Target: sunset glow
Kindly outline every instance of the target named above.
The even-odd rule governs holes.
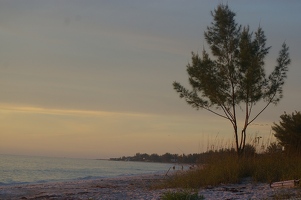
[[[208,48],[203,35],[206,28],[212,21],[210,13],[221,1],[143,1],[139,0],[119,1],[72,1],[68,0],[56,1],[2,1],[0,9],[0,36],[1,40],[0,61],[0,154],[33,155],[91,158],[106,158],[132,155],[138,152],[163,154],[167,152],[180,154],[199,153],[212,148],[233,147],[233,133],[231,125],[228,121],[203,110],[196,111],[187,105],[173,90],[172,83],[176,80],[188,85],[186,66],[190,60],[192,51],[201,52],[203,48]],[[249,24],[251,30],[256,30],[259,25],[263,28],[267,37],[267,46],[272,46],[265,62],[268,74],[273,68],[283,41],[287,43],[292,61],[284,89],[284,97],[277,106],[271,105],[248,129],[248,142],[252,142],[255,136],[262,135],[264,145],[273,140],[271,129],[272,124],[279,121],[279,116],[285,112],[300,111],[301,94],[300,89],[301,59],[300,53],[301,42],[300,38],[301,30],[299,25],[301,1],[240,1],[228,0],[229,7],[237,14],[237,21],[245,25]],[[258,108],[263,108],[264,104],[257,104]]]

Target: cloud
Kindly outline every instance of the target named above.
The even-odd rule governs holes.
[[[22,106],[12,105],[2,105],[4,104],[0,105],[0,108],[2,112],[10,112],[15,113],[13,112],[19,113],[36,114],[57,115],[81,116],[96,116],[103,117],[124,116],[141,117],[150,116],[145,114],[131,113],[126,113],[110,112],[100,111],[84,110],[80,110],[60,109],[45,108],[39,107]]]

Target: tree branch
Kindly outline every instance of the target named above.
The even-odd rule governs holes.
[[[208,111],[223,118],[227,119],[231,121],[231,118],[226,115],[226,116],[223,115],[208,108],[200,105],[197,107],[199,107]]]
[[[265,107],[251,120],[250,121],[248,124],[248,125],[252,123],[254,121],[255,121],[258,116],[271,104],[276,94],[276,92],[271,99],[269,101]]]

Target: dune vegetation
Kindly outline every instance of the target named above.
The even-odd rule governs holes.
[[[164,182],[161,186],[166,187],[179,188],[196,188],[214,186],[221,184],[234,183],[238,183],[245,178],[250,178],[255,182],[263,182],[268,183],[285,180],[298,179],[301,177],[301,157],[298,155],[289,154],[282,152],[267,152],[262,154],[250,153],[245,154],[244,156],[238,157],[235,151],[227,150],[218,150],[220,151],[211,152],[202,163],[198,163],[196,168],[184,172],[176,173]]]

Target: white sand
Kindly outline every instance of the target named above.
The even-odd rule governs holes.
[[[0,200],[9,199],[32,199],[41,200],[48,199],[71,200],[83,199],[87,200],[89,199],[94,200],[103,199],[107,200],[114,199],[118,200],[123,199],[159,199],[163,194],[171,189],[150,190],[149,186],[165,178],[164,174],[143,175],[124,177],[100,179],[98,180],[89,180],[65,182],[38,184],[19,185],[11,186],[0,186]],[[199,194],[204,196],[207,199],[212,199],[216,200],[221,199],[272,199],[276,195],[290,194],[290,197],[296,197],[296,195],[300,195],[301,190],[296,188],[290,189],[276,189],[270,188],[268,184],[259,183],[255,184],[248,180],[246,180],[240,184],[233,184],[223,185],[208,189],[200,189]]]
[[[199,194],[204,196],[206,200],[219,200],[217,199],[223,200],[227,199],[232,200],[239,199],[243,200],[254,199],[301,199],[301,192],[301,188],[271,188],[269,184],[265,183],[253,183],[250,179],[246,179],[239,184],[230,184],[222,185],[208,189],[200,189]]]

